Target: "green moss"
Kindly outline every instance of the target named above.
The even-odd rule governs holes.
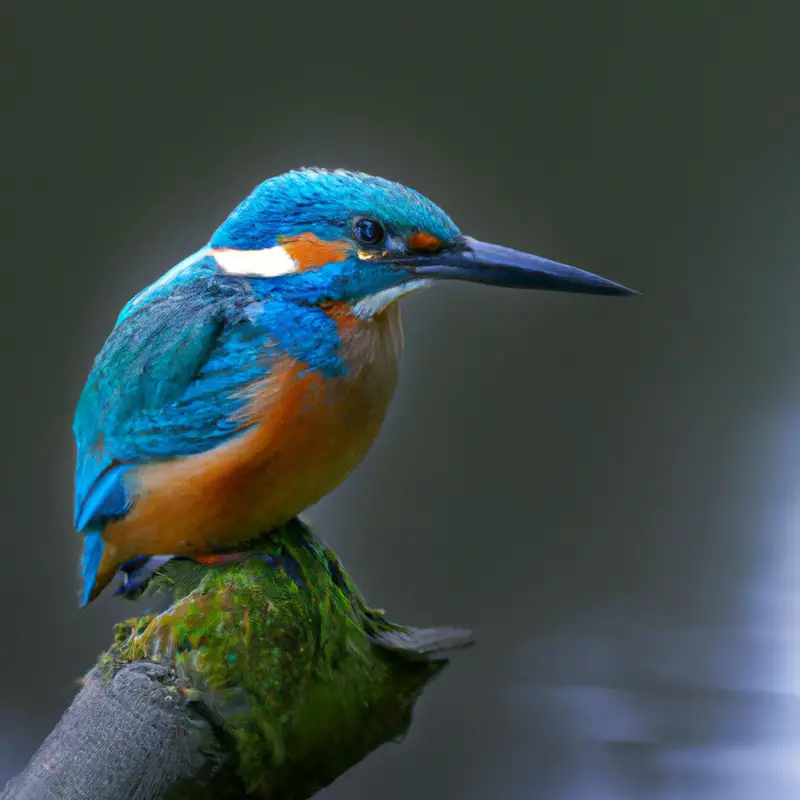
[[[142,658],[169,665],[174,670],[176,687],[192,702],[202,702],[229,734],[238,752],[239,773],[251,792],[264,797],[308,798],[380,744],[406,732],[413,704],[424,684],[446,664],[444,659],[409,658],[376,643],[375,634],[407,630],[387,621],[381,612],[369,609],[332,552],[297,519],[279,531],[249,545],[250,558],[224,566],[211,567],[184,560],[170,561],[152,581],[147,593],[174,592],[174,603],[164,613],[133,618],[117,626],[114,645],[100,660],[109,675],[128,662]]]

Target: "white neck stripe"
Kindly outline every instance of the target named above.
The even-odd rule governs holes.
[[[211,253],[222,270],[229,274],[259,277],[276,277],[297,272],[297,264],[291,256],[283,246],[278,245],[270,248],[257,250],[240,250],[224,248],[212,249]]]
[[[404,296],[416,291],[432,286],[435,282],[430,279],[418,279],[393,287],[383,290],[373,295],[363,298],[353,306],[353,314],[360,319],[369,319],[384,310],[392,303]]]

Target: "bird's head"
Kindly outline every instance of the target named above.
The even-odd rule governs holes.
[[[634,294],[633,290],[587,272],[535,256],[463,236],[449,217],[427,197],[397,183],[360,173],[338,170],[305,169],[292,171],[263,182],[231,214],[213,235],[209,245],[222,272],[254,280],[265,292],[312,304],[347,303],[359,317],[369,318],[399,298],[440,279],[460,279],[492,285],[614,295]]]

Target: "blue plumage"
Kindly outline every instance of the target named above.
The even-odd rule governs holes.
[[[346,171],[298,170],[265,181],[229,215],[204,248],[177,265],[127,303],[95,361],[78,403],[73,427],[77,448],[74,516],[76,529],[84,534],[82,601],[86,604],[122,565],[140,577],[140,557],[164,555],[153,547],[189,555],[208,545],[240,541],[289,519],[335,487],[363,457],[377,431],[394,390],[401,341],[398,318],[390,308],[400,297],[431,284],[435,278],[457,278],[501,285],[613,294],[630,293],[625,287],[555,262],[465,238],[443,210],[414,190],[380,178]],[[253,400],[260,391],[266,399],[258,411]],[[275,380],[277,363],[290,367]],[[272,488],[265,500],[264,481]]]
[[[279,296],[259,306],[255,316],[256,323],[271,334],[281,351],[297,361],[306,364],[309,371],[318,371],[328,378],[344,375],[347,368],[340,351],[340,341],[335,321],[322,310],[314,306],[302,305],[283,299]]]
[[[86,509],[106,507],[105,493],[120,494],[112,482],[99,480],[116,463],[136,464],[152,457],[167,457],[201,450],[208,447],[208,439],[220,436],[217,426],[224,411],[209,408],[205,415],[190,414],[180,405],[181,397],[197,378],[200,371],[214,349],[225,324],[225,301],[214,289],[212,279],[199,277],[193,282],[177,282],[171,292],[145,297],[122,315],[98,356],[78,404],[73,427],[78,449],[76,472],[76,525],[80,531],[98,520]]]
[[[83,549],[81,561],[82,590],[81,597],[81,602],[83,606],[89,602],[105,545],[100,530],[87,532],[84,535]]]
[[[213,235],[210,246],[245,250],[265,248],[277,244],[279,237],[313,231],[322,239],[337,240],[348,237],[350,220],[355,216],[374,217],[391,225],[392,232],[400,236],[424,230],[446,242],[459,234],[458,228],[438,206],[414,190],[389,180],[345,170],[326,171],[317,169],[304,169],[285,173],[263,182],[237,207]]]
[[[91,526],[100,527],[109,520],[124,516],[130,507],[132,500],[130,493],[126,487],[124,479],[126,473],[130,470],[130,466],[117,464],[109,467],[95,480],[83,503],[76,510],[75,527],[78,532],[82,532]]]
[[[275,358],[287,355],[330,377],[343,374],[344,365],[338,352],[339,341],[335,322],[319,308],[285,299],[279,290],[270,298],[263,283],[219,276],[211,257],[203,254],[195,263],[189,262],[134,298],[126,307],[96,360],[78,404],[73,428],[78,448],[75,500],[75,525],[79,532],[126,513],[133,492],[126,487],[131,465],[201,453],[248,428],[242,412],[249,400],[248,388],[268,375]]]

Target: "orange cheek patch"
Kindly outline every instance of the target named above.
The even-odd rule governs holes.
[[[338,241],[325,241],[310,233],[305,233],[297,236],[287,237],[280,237],[279,243],[294,261],[299,272],[320,267],[333,262],[340,262],[346,260],[353,252],[353,248],[348,242]]]
[[[414,250],[420,252],[436,252],[443,248],[443,243],[438,237],[426,232],[421,231],[409,236],[408,241],[409,246]]]

